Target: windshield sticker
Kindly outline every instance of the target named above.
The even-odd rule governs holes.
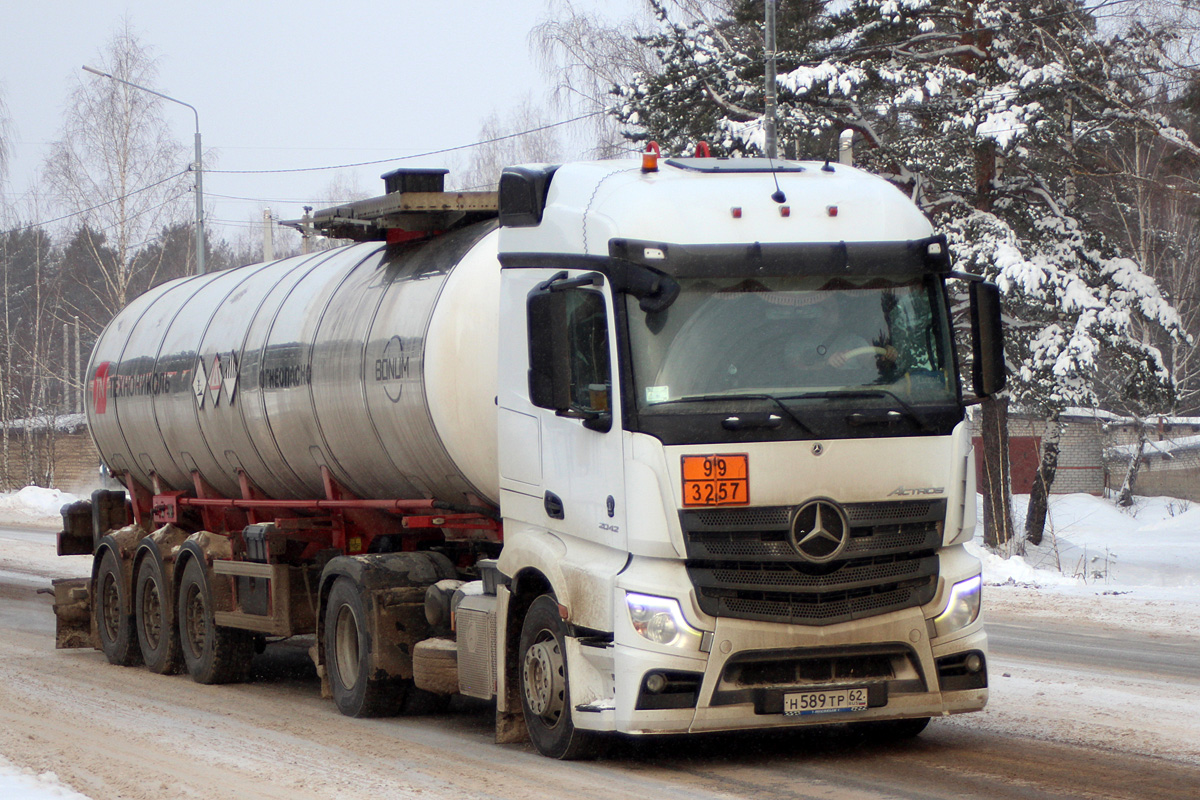
[[[645,395],[646,403],[650,404],[666,402],[670,399],[670,391],[669,386],[661,385],[657,386],[648,386],[645,390]]]

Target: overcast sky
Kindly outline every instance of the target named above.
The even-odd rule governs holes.
[[[337,171],[247,175],[223,174],[217,170],[269,170],[344,164],[416,154],[476,141],[483,119],[531,97],[541,105],[548,89],[528,45],[528,31],[549,15],[552,0],[464,0],[460,2],[263,0],[209,0],[203,4],[155,0],[14,0],[5,4],[0,34],[0,91],[14,126],[13,158],[6,193],[8,200],[29,192],[52,141],[58,137],[67,96],[80,81],[94,79],[81,70],[83,63],[94,64],[124,20],[159,57],[158,90],[197,107],[204,147],[216,151],[204,184],[208,213],[229,237],[268,204],[278,217],[297,218],[304,203],[323,196]],[[383,193],[379,175],[404,163],[428,167],[455,166],[446,155],[344,171],[370,194]],[[189,109],[166,103],[164,114],[190,155],[195,121]],[[613,18],[633,12],[639,0],[573,0],[577,7],[600,7]]]

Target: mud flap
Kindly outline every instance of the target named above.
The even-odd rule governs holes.
[[[86,648],[91,647],[99,649],[101,645],[91,608],[91,598],[89,586],[92,581],[88,578],[73,578],[52,580],[54,599],[53,609],[56,616],[56,649]]]

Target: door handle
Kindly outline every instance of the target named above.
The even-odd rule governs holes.
[[[562,520],[565,516],[564,507],[561,498],[552,492],[547,491],[544,496],[544,507],[547,515],[552,519]]]

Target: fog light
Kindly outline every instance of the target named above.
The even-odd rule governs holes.
[[[654,694],[659,694],[667,687],[667,680],[665,676],[660,673],[650,673],[645,680],[645,686],[648,691]]]
[[[978,654],[970,653],[965,660],[964,665],[968,672],[973,673],[978,673],[982,668],[982,660]]]

